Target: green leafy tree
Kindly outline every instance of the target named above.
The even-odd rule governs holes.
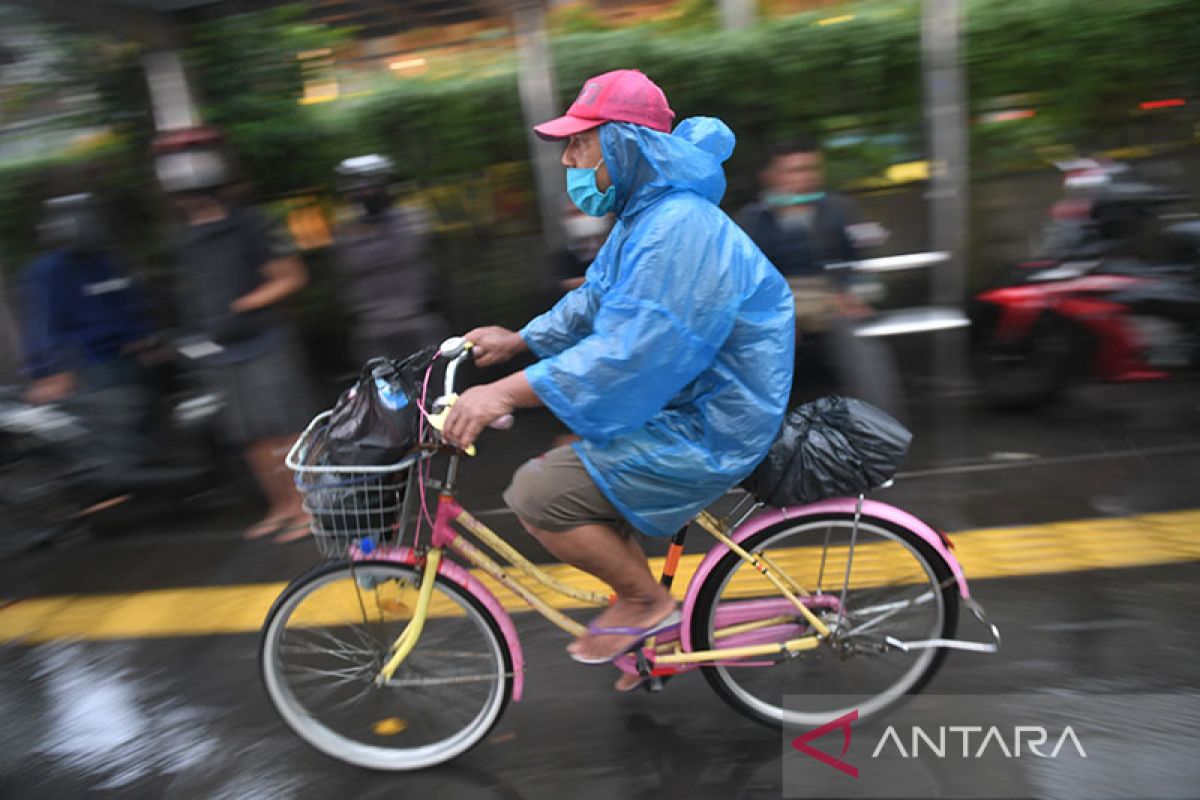
[[[199,85],[204,119],[224,132],[246,172],[264,194],[277,195],[327,183],[330,166],[329,141],[306,108],[298,104],[304,92],[304,69],[298,54],[334,47],[347,36],[346,31],[304,23],[300,6],[285,6],[199,24],[192,32],[193,45],[186,55]]]

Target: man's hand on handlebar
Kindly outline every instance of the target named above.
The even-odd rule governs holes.
[[[506,362],[527,349],[524,341],[518,333],[499,326],[486,326],[469,331],[464,337],[473,344],[472,354],[478,367],[488,367]]]
[[[501,381],[467,389],[457,400],[451,408],[442,433],[447,440],[464,450],[472,445],[479,434],[485,427],[503,417],[512,413],[516,406],[512,397]]]

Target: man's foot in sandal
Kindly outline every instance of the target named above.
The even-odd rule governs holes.
[[[621,693],[626,693],[631,692],[640,687],[649,679],[636,674],[622,673],[613,686],[614,690]]]
[[[679,625],[679,615],[674,600],[665,591],[659,600],[646,604],[636,604],[620,599],[598,617],[588,628],[588,633],[578,639],[567,648],[573,660],[587,664],[599,664],[608,663],[645,639]]]

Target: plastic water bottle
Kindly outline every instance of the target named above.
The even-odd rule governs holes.
[[[380,377],[376,377],[375,382],[377,394],[385,406],[392,410],[399,410],[409,405],[410,399],[407,394],[394,388],[388,381]]]

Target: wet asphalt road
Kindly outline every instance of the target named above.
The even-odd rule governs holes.
[[[0,646],[0,798],[420,798],[768,798],[781,796],[780,737],[727,709],[696,673],[678,678],[661,694],[613,695],[610,671],[573,664],[562,655],[565,637],[539,618],[528,614],[516,617],[528,662],[525,700],[511,705],[489,739],[451,765],[419,774],[380,775],[341,765],[309,750],[276,719],[257,680],[255,635]],[[1194,382],[1169,385],[1089,388],[1067,403],[1033,417],[987,413],[973,395],[910,403],[916,442],[903,476],[880,498],[950,530],[1132,515],[1200,507],[1200,395]],[[1007,636],[1000,656],[954,652],[928,691],[979,694],[1070,690],[1115,693],[1200,690],[1200,645],[1194,632],[1200,606],[1200,561],[1147,567],[974,581],[971,588]],[[4,599],[287,580],[316,561],[310,544],[242,543],[237,532],[253,509],[236,507],[204,518],[184,508],[176,519],[141,520],[62,550],[29,553],[0,562],[0,594]],[[488,432],[478,464],[463,472],[463,503],[474,510],[496,509],[505,478],[518,463],[544,449],[556,430],[547,418],[530,413],[515,433]],[[499,510],[482,518],[530,552],[537,553],[510,516]],[[696,535],[689,551],[706,546]]]

